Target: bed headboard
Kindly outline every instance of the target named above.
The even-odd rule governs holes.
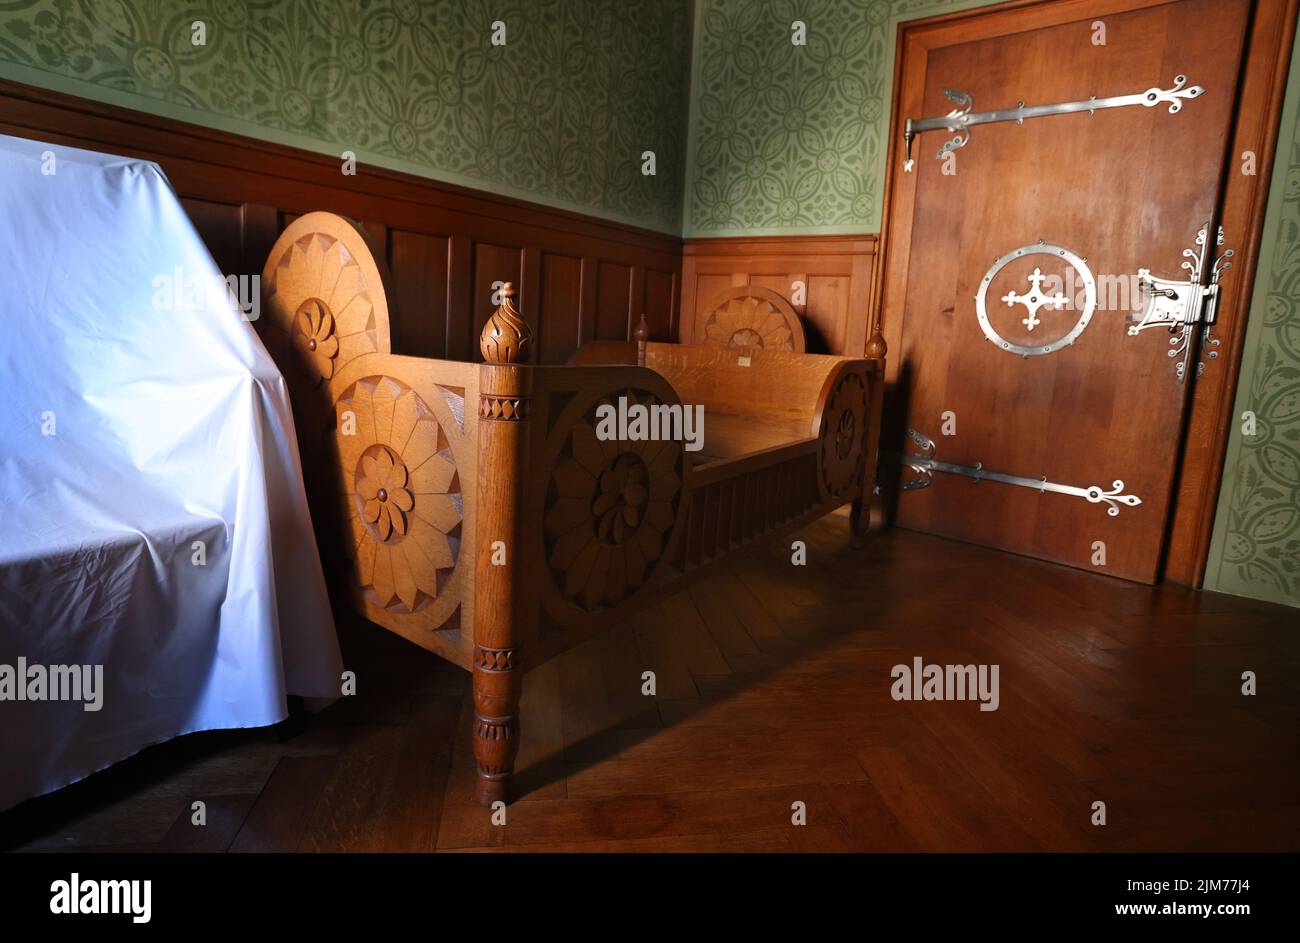
[[[738,286],[726,290],[713,297],[700,311],[696,321],[695,344],[719,347],[757,347],[769,350],[781,350],[802,353],[806,351],[806,340],[802,322],[791,304],[776,291],[758,286]]]
[[[797,354],[789,351],[756,349],[740,350],[712,346],[648,343],[646,365],[669,381],[684,403],[708,403],[711,411],[753,416],[776,422],[797,422],[810,430],[817,408],[817,395],[827,377],[845,358],[828,355]]]
[[[304,480],[314,507],[320,507],[322,489],[329,486],[320,463],[328,419],[334,411],[333,383],[350,362],[372,353],[390,354],[390,301],[394,296],[390,275],[381,253],[362,227],[350,219],[328,212],[310,212],[294,220],[279,236],[267,257],[262,275],[262,315],[256,323],[260,337],[279,368],[288,386],[304,468]]]
[[[308,371],[314,385],[328,381],[353,358],[371,352],[389,353],[391,349],[389,300],[392,296],[391,279],[381,253],[360,225],[342,216],[326,212],[310,212],[293,221],[278,238],[263,268],[262,283],[267,316],[263,333],[274,357],[280,344],[299,346],[313,369]]]

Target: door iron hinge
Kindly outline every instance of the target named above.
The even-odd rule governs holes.
[[[915,430],[908,428],[908,436],[920,450],[902,455],[892,454],[891,458],[913,471],[917,475],[901,484],[901,490],[905,492],[929,487],[933,482],[933,472],[941,472],[963,476],[978,481],[987,480],[1034,490],[1084,498],[1090,503],[1107,505],[1108,516],[1118,516],[1120,504],[1135,508],[1143,503],[1137,495],[1123,494],[1125,487],[1122,480],[1115,480],[1108,491],[1096,485],[1081,487],[1048,481],[1046,477],[1032,478],[985,470],[981,462],[971,466],[943,462],[935,459],[936,447],[934,441]]]
[[[1205,90],[1201,85],[1184,88],[1187,82],[1186,75],[1177,75],[1171,89],[1150,88],[1143,92],[1100,99],[1094,96],[1083,100],[1028,106],[1021,99],[1016,107],[984,112],[972,112],[973,96],[958,90],[945,88],[944,93],[957,107],[944,116],[920,119],[906,118],[904,126],[904,172],[911,172],[914,166],[912,158],[912,141],[918,134],[933,130],[945,130],[958,133],[938,149],[936,157],[940,159],[967,144],[971,138],[970,128],[974,125],[1013,121],[1020,125],[1027,119],[1082,112],[1091,115],[1100,110],[1137,105],[1149,107],[1168,103],[1168,113],[1175,114],[1181,110],[1183,102],[1203,95]]]

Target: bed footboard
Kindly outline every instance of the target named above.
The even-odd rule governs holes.
[[[689,575],[753,540],[854,501],[854,534],[866,529],[880,419],[881,361],[645,344],[646,367],[628,364],[536,366],[529,363],[533,332],[519,315],[510,285],[480,336],[483,364],[395,356],[389,349],[386,274],[357,226],[332,214],[311,213],[291,223],[273,249],[264,272],[263,336],[290,384],[318,543],[331,567],[330,588],[364,617],[471,671],[476,798],[485,805],[507,800],[521,735],[520,698],[524,673],[656,600],[663,584]],[[713,436],[754,444],[753,426],[768,421],[759,450],[700,463],[687,452],[682,421],[696,407],[718,410]],[[632,434],[631,409],[679,423],[674,434]]]

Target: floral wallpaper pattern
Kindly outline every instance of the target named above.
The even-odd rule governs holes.
[[[679,232],[689,65],[690,0],[658,0],[630,5],[622,0],[22,0],[0,0],[0,60],[89,84],[79,92],[94,97],[96,88],[126,94],[130,105],[146,111],[159,102],[194,110],[188,119],[332,153],[354,150],[360,163],[378,163],[675,233]],[[642,152],[655,151],[656,175],[642,175]],[[195,20],[206,23],[206,45],[193,44]],[[492,45],[493,23],[505,23],[505,45]]]
[[[688,237],[760,231],[783,235],[799,231],[870,232],[879,228],[896,25],[898,21],[974,5],[968,0],[699,0],[692,94],[691,153],[684,216]],[[794,21],[805,24],[805,46],[792,42]]]
[[[1260,260],[1234,414],[1236,419],[1230,440],[1206,579],[1207,588],[1300,606],[1300,42],[1293,59],[1264,229]],[[1255,414],[1254,435],[1245,434],[1247,410]]]

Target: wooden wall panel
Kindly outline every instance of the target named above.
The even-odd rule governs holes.
[[[641,309],[645,313],[650,332],[650,341],[672,341],[676,336],[676,325],[673,318],[676,305],[677,287],[677,273],[650,269],[646,269],[644,276],[643,299]],[[635,320],[639,323],[639,315]]]
[[[809,275],[807,279],[807,309],[804,313],[806,330],[811,346],[819,345],[830,351],[844,352],[848,345],[849,317],[852,279],[839,276]]]
[[[403,315],[393,322],[391,342],[396,352],[416,356],[448,358],[447,320],[448,308],[447,285],[449,266],[450,237],[394,229],[388,236],[388,260],[393,276],[396,308]]]
[[[861,356],[864,350],[872,319],[873,279],[877,241],[875,236],[811,236],[689,239],[684,246],[680,314],[677,336],[682,343],[695,340],[696,322],[719,293],[733,286],[750,285],[774,290],[790,301],[802,316],[810,352]],[[793,285],[799,280],[807,286],[803,305],[793,295]]]
[[[580,317],[582,294],[582,260],[576,257],[548,252],[541,256],[542,314],[538,326],[538,356],[541,363],[563,363],[582,342]]]
[[[717,297],[720,293],[737,284],[744,285],[752,281],[746,272],[723,272],[716,274],[698,271],[698,267],[692,263],[684,261],[683,274],[683,285],[682,318],[678,333],[678,340],[683,343],[691,343],[697,339],[697,319],[711,298]],[[789,300],[788,282],[784,277],[780,281],[784,286],[779,292]],[[727,260],[721,267],[737,267],[738,263]],[[695,268],[695,277],[688,281],[691,268]]]
[[[677,237],[362,164],[355,176],[342,176],[336,159],[0,79],[0,133],[156,161],[163,168],[221,269],[229,274],[257,274],[282,227],[310,210],[330,210],[359,221],[377,244],[393,272],[392,339],[397,353],[478,361],[478,332],[491,310],[491,283],[512,280],[518,285],[520,310],[542,337],[535,354],[542,363],[562,363],[582,340],[629,338],[644,305],[648,319],[669,338],[677,326],[682,242]]]
[[[221,202],[188,198],[181,201],[194,226],[201,234],[210,253],[223,272],[240,272],[243,264],[243,216],[240,204],[236,202]]]
[[[628,339],[636,326],[628,326],[631,319],[631,282],[632,270],[630,266],[601,262],[597,267],[596,310],[595,314],[596,340],[617,340]],[[636,312],[638,322],[640,312]]]

